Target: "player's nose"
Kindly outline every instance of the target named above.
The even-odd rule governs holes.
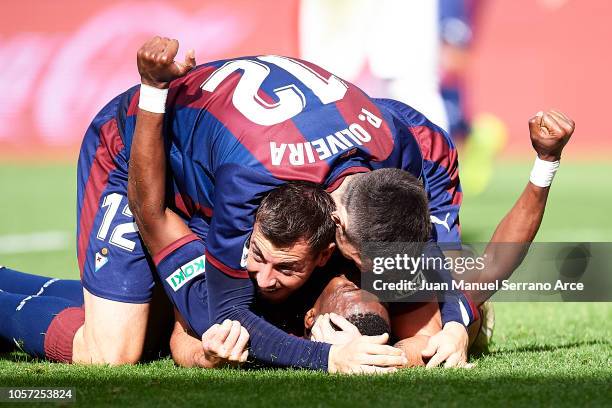
[[[276,280],[273,276],[273,269],[271,263],[267,263],[260,266],[256,272],[256,281],[259,288],[266,289],[270,289],[276,287]]]

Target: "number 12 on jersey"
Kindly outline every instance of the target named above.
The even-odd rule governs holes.
[[[243,73],[233,93],[232,101],[236,109],[254,123],[265,126],[270,126],[281,123],[292,118],[302,112],[306,106],[306,97],[295,84],[290,84],[274,89],[278,102],[272,104],[265,101],[258,95],[261,86],[270,73],[270,68],[266,63],[275,65],[297,78],[303,84],[310,89],[323,104],[333,103],[343,98],[348,89],[347,85],[334,75],[326,79],[300,62],[286,57],[270,55],[257,57],[258,61],[246,59],[229,61],[212,73],[209,77],[201,86],[204,91],[213,92],[228,77],[237,70],[242,70]]]
[[[122,215],[130,218],[131,222],[122,223],[115,226],[110,235],[109,243],[113,245],[131,252],[135,247],[135,242],[124,237],[126,234],[135,233],[138,231],[137,227],[133,219],[133,215],[126,203],[121,212]],[[117,193],[112,193],[104,197],[101,207],[106,209],[102,222],[98,230],[97,237],[99,240],[106,241],[112,222],[117,214],[124,196]]]

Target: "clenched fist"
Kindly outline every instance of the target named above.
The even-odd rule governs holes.
[[[539,112],[533,117],[529,121],[530,136],[532,144],[537,153],[539,158],[546,161],[555,161],[560,160],[562,151],[564,147],[569,140],[575,128],[575,122],[562,113],[554,110],[550,110],[545,112]]]
[[[195,54],[194,50],[189,50],[186,55],[183,63],[174,60],[178,52],[179,44],[177,40],[156,36],[144,44],[137,52],[137,62],[138,70],[141,76],[141,83],[161,89],[168,88],[171,81],[181,77],[190,71],[196,65]]]

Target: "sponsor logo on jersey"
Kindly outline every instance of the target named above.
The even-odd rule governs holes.
[[[430,216],[430,219],[432,223],[436,224],[441,225],[446,228],[449,233],[450,231],[450,227],[448,223],[448,219],[450,215],[450,213],[447,213],[444,219],[445,220],[442,220],[439,218],[433,215]]]
[[[309,142],[299,143],[282,143],[270,142],[271,161],[273,166],[279,166],[287,161],[290,165],[299,166],[309,163],[325,160],[337,154],[344,155],[349,154],[353,154],[357,146],[363,145],[371,141],[372,137],[366,129],[358,123],[351,123],[348,127],[329,135]],[[366,121],[376,128],[380,128],[382,120],[364,108],[358,116],[361,121]]]
[[[200,275],[205,272],[205,255],[203,255],[190,261],[185,264],[179,268],[169,276],[165,280],[175,292],[196,276]]]

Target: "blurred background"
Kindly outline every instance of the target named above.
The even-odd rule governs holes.
[[[75,242],[76,161],[82,136],[92,117],[108,100],[139,81],[134,53],[147,38],[157,34],[180,39],[183,49],[194,48],[199,62],[245,55],[278,54],[307,59],[366,89],[372,96],[396,98],[414,106],[451,133],[460,151],[461,177],[465,194],[461,218],[465,240],[486,241],[527,182],[534,155],[529,142],[527,120],[539,110],[553,108],[563,111],[577,122],[576,134],[564,154],[563,163],[553,187],[539,241],[612,241],[612,217],[608,216],[612,199],[612,133],[607,125],[612,66],[609,43],[612,38],[612,2],[605,0],[377,0],[335,0],[231,1],[187,0],[163,1],[66,0],[42,1],[24,0],[3,4],[0,20],[0,254],[0,263],[34,273],[77,278]]]

